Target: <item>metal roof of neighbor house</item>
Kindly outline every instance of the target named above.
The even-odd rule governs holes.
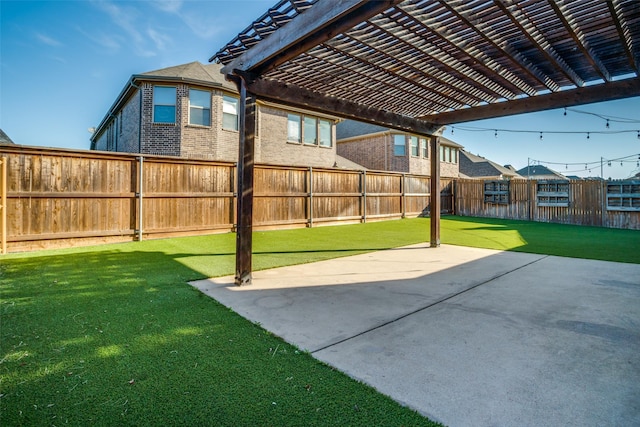
[[[472,154],[464,150],[460,150],[459,165],[460,173],[470,178],[489,177],[496,177],[501,175],[506,178],[524,178],[513,170],[507,167],[502,166],[486,158]]]
[[[634,0],[380,0],[281,0],[210,58],[224,64],[223,73],[244,76],[249,91],[259,96],[338,113],[343,116],[406,130],[412,128],[426,133],[447,124],[640,95],[640,1]]]
[[[526,178],[530,177],[534,179],[564,180],[568,180],[568,178],[560,173],[553,170],[545,166],[541,165],[529,165],[517,171],[521,176]]]

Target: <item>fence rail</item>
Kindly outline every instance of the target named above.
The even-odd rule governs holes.
[[[163,157],[3,145],[0,151],[7,172],[0,178],[6,201],[0,207],[7,226],[1,237],[6,251],[16,251],[122,241],[138,239],[231,231],[235,228],[236,180],[236,164]],[[309,227],[324,224],[362,222],[421,215],[428,211],[430,199],[430,177],[395,173],[265,165],[256,165],[254,181],[254,228]],[[443,212],[451,212],[453,207],[452,183],[445,180],[441,197]]]

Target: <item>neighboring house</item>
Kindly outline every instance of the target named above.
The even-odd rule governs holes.
[[[542,180],[568,180],[567,177],[547,167],[542,165],[530,165],[517,171],[518,174],[527,179]]]
[[[15,144],[7,134],[1,129],[0,130],[0,144]]]
[[[386,171],[393,171],[427,175],[431,174],[430,154],[431,138],[408,134],[383,127],[350,120],[346,120],[337,124],[337,154],[361,165],[368,169]],[[441,177],[459,177],[458,153],[462,146],[441,136],[440,145]]]
[[[470,178],[489,179],[524,179],[512,167],[499,165],[492,161],[480,156],[474,155],[464,150],[459,150],[459,166],[460,174]]]
[[[129,80],[91,137],[91,149],[98,150],[175,156],[225,161],[237,161],[239,136],[239,96],[235,85],[225,80],[220,71],[221,65],[192,62],[185,64],[134,75]],[[264,163],[326,167],[350,167],[351,163],[336,155],[335,133],[336,117],[309,113],[305,111],[258,101],[255,161]]]

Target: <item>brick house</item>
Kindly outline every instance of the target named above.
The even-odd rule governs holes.
[[[91,149],[95,150],[164,155],[224,161],[236,161],[238,157],[239,96],[235,85],[225,80],[220,72],[221,64],[190,63],[134,75],[129,80],[91,137]],[[355,168],[361,167],[337,156],[335,138],[336,117],[317,114],[259,101],[257,115],[256,162],[276,164]]]
[[[426,175],[431,175],[430,154],[431,138],[414,135],[392,130],[388,128],[350,120],[346,120],[337,124],[337,154],[372,170],[392,171]],[[459,177],[459,151],[463,146],[440,136],[440,172],[442,177]]]
[[[460,176],[464,177],[482,179],[525,179],[511,166],[502,166],[492,161],[480,156],[474,155],[462,149],[459,152],[459,166]]]

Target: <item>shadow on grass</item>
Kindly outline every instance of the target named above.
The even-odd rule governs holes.
[[[203,273],[215,269],[229,270],[224,262],[233,263],[233,253],[177,253],[131,250],[132,245],[125,250],[80,251],[72,254],[20,257],[0,263],[1,316],[0,347],[0,425],[36,425],[55,424],[90,425],[162,425],[171,420],[184,425],[281,425],[374,424],[383,420],[415,425],[430,425],[422,417],[322,364],[241,317],[187,285],[185,281],[206,277]],[[193,269],[188,264],[203,256],[223,267]]]

